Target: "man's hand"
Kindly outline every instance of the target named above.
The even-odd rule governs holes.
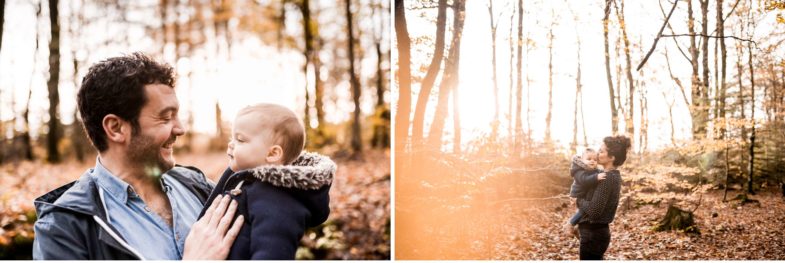
[[[597,180],[599,181],[604,180],[606,177],[607,176],[606,173],[600,173],[599,175],[598,173]]]
[[[201,219],[194,223],[185,241],[183,260],[225,260],[243,224],[244,219],[241,214],[233,224],[231,221],[237,209],[237,202],[231,199],[228,195],[222,197],[219,195],[212,203]]]

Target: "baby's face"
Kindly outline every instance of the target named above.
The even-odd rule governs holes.
[[[235,120],[232,135],[227,150],[227,154],[229,157],[229,165],[233,171],[238,171],[252,168],[268,164],[274,164],[268,162],[267,157],[270,150],[274,145],[268,137],[268,132],[264,129],[263,125],[259,125],[259,120],[252,117],[247,114],[238,116]]]
[[[597,157],[597,152],[591,151],[585,151],[583,155],[583,158],[584,162],[593,168],[596,167],[597,164],[597,160],[598,156]]]

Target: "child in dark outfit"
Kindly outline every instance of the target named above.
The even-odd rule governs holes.
[[[305,133],[301,122],[292,111],[285,107],[273,104],[260,104],[243,108],[238,114],[233,125],[232,138],[228,145],[229,167],[221,177],[204,207],[201,217],[213,201],[220,201],[221,195],[229,195],[238,202],[237,214],[245,217],[245,222],[232,247],[227,259],[257,260],[262,259],[294,259],[299,242],[305,230],[323,223],[329,215],[329,192],[336,165],[328,157],[313,153],[303,152]]]
[[[599,174],[603,171],[597,169],[597,152],[590,148],[587,148],[581,156],[573,156],[571,163],[570,173],[574,180],[570,191],[570,197],[575,198],[586,198],[591,199],[591,193],[597,185],[598,182],[605,179],[605,174]],[[570,219],[564,227],[564,231],[577,237],[577,226],[578,222],[583,215],[582,211],[579,208],[574,215]]]

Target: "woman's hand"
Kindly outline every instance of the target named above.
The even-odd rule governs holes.
[[[231,199],[228,195],[222,197],[219,195],[212,203],[201,219],[194,223],[185,241],[183,260],[225,260],[243,224],[244,219],[241,214],[233,224],[231,221],[237,209],[237,202]]]

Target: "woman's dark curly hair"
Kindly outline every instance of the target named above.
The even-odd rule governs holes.
[[[97,151],[102,152],[109,148],[102,123],[105,116],[109,114],[114,114],[132,124],[132,134],[137,134],[140,128],[138,118],[142,108],[147,102],[144,86],[150,84],[163,84],[171,87],[175,86],[175,76],[173,68],[167,64],[158,62],[143,53],[138,52],[123,56],[110,58],[92,65],[83,80],[77,95],[77,103],[84,129]]]
[[[609,136],[604,138],[603,141],[607,149],[608,155],[614,157],[613,165],[617,167],[623,164],[626,160],[628,151],[631,146],[631,142],[629,138],[623,135],[618,135],[614,136]]]

